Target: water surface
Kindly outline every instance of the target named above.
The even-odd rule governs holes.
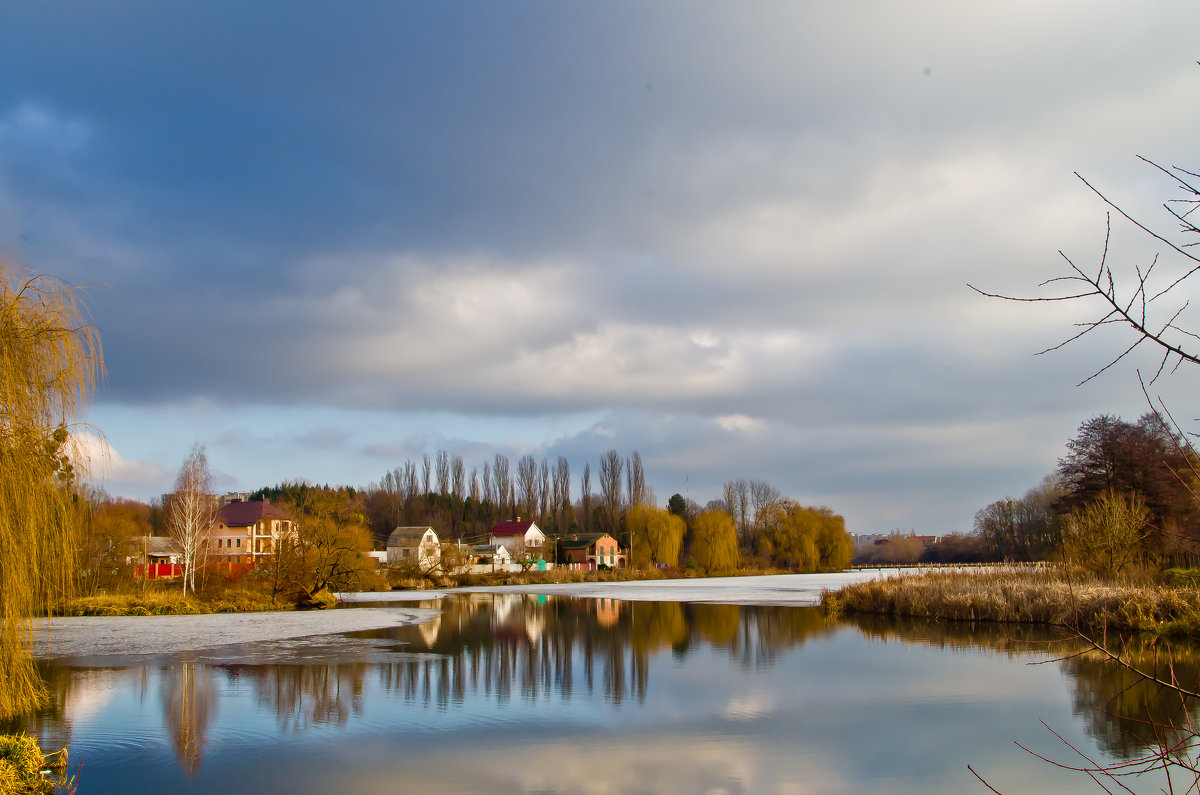
[[[1138,725],[1101,710],[1118,692],[1133,715],[1171,706],[1126,685],[1110,667],[1081,658],[1030,666],[1064,653],[1065,647],[1044,645],[1050,634],[1025,628],[904,624],[888,621],[827,621],[815,608],[582,599],[531,594],[471,594],[371,610],[405,610],[427,622],[344,633],[243,642],[197,651],[53,659],[42,666],[55,694],[53,705],[18,722],[49,746],[69,745],[79,769],[80,793],[182,792],[211,793],[439,792],[716,793],[987,792],[967,768],[968,763],[1001,792],[1095,792],[1092,781],[1042,762],[1014,745],[1014,741],[1069,762],[1072,753],[1038,722],[1043,720],[1079,749],[1105,761],[1133,753]],[[1154,791],[1161,782],[1132,781],[1135,791]]]

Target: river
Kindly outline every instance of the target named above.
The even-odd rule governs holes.
[[[418,594],[362,595],[354,607],[319,613],[154,618],[54,620],[38,648],[53,697],[51,705],[6,727],[27,730],[49,747],[69,746],[81,793],[443,792],[448,793],[736,793],[987,792],[967,764],[1001,792],[1097,792],[1089,778],[1038,759],[1014,744],[1074,764],[1069,744],[1103,762],[1136,753],[1137,715],[1172,707],[1161,694],[1133,688],[1109,665],[1069,655],[1075,648],[1049,631],[991,625],[943,625],[863,619],[828,620],[810,605],[829,575],[795,575],[788,578],[747,578],[738,583],[625,584]],[[1135,791],[1156,791],[1163,781],[1146,777],[1125,782]],[[1178,665],[1195,668],[1192,650],[1179,648]]]

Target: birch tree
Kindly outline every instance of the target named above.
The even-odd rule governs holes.
[[[209,542],[209,533],[215,520],[216,510],[216,499],[212,492],[212,479],[204,446],[197,442],[191,449],[178,474],[168,510],[168,533],[181,548],[184,568],[182,589],[184,594],[195,591],[195,576],[197,568],[206,556]]]

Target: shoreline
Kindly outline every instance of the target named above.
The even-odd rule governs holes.
[[[631,580],[622,581],[451,587],[439,589],[341,593],[336,596],[344,604],[373,604],[438,599],[458,594],[522,594],[615,599],[625,601],[652,601],[775,606],[819,606],[824,592],[844,585],[895,576],[909,576],[897,568],[875,568],[871,569],[851,569],[830,573],[780,574],[697,578]]]

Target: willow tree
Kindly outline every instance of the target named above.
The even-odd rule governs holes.
[[[697,566],[708,574],[733,574],[739,563],[739,552],[735,525],[731,516],[724,511],[710,510],[702,513],[696,517],[691,530],[691,550]]]
[[[103,367],[100,343],[94,328],[84,322],[84,309],[74,291],[53,278],[7,271],[0,262],[0,716],[34,709],[45,697],[45,689],[32,663],[30,618],[71,590],[75,565],[75,535],[81,503],[72,490],[73,473],[69,458],[68,429],[74,415],[85,407]]]
[[[640,564],[649,563],[677,565],[681,546],[686,527],[682,518],[662,509],[648,505],[641,504],[630,507],[626,520],[627,529],[632,538],[634,559]]]

